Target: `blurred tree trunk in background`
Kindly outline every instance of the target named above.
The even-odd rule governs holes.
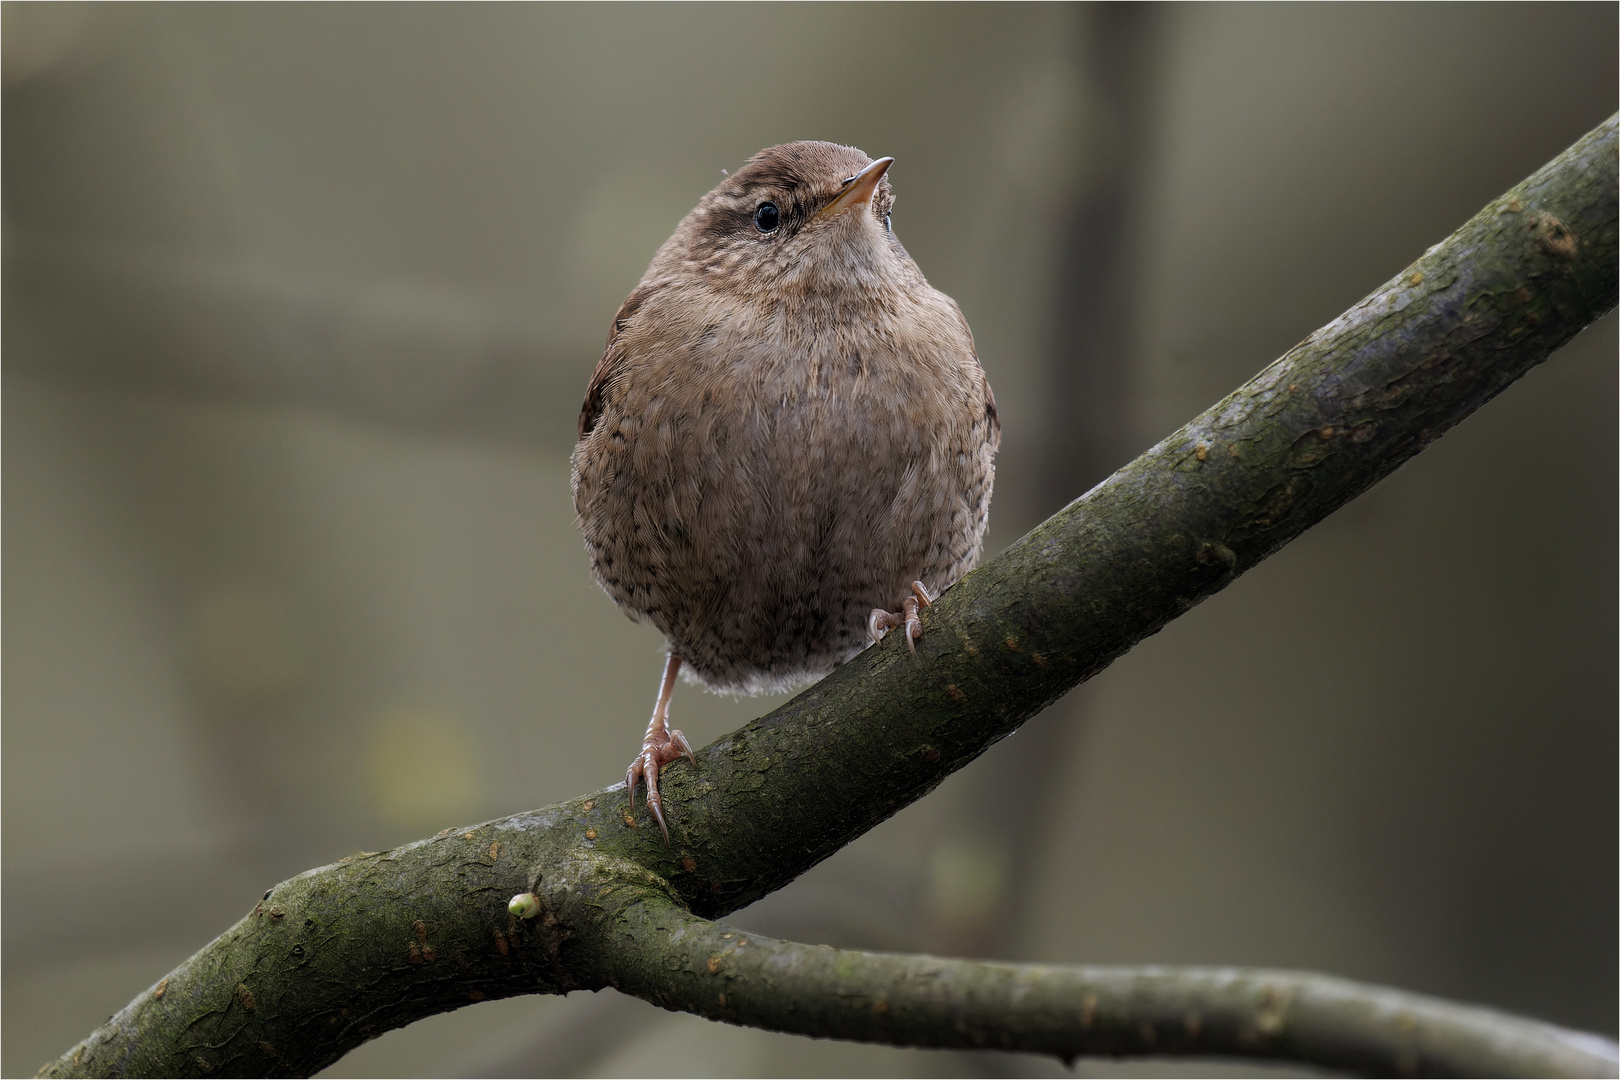
[[[1156,5],[1102,4],[1089,6],[1076,67],[1086,75],[1086,135],[1080,180],[1066,213],[1065,244],[1055,283],[1056,302],[1044,358],[1041,472],[1038,481],[1039,516],[1044,517],[1085,492],[1130,459],[1140,449],[1132,422],[1130,373],[1137,360],[1133,329],[1140,310],[1137,298],[1141,266],[1139,245],[1150,154],[1158,139],[1157,111],[1166,10]]]
[[[1024,212],[1047,218],[1063,235],[1038,373],[1040,402],[1032,473],[998,477],[1008,510],[1042,520],[1128,462],[1140,448],[1132,422],[1130,373],[1136,361],[1133,333],[1141,265],[1132,237],[1139,237],[1150,152],[1154,147],[1166,11],[1148,3],[1086,5],[1073,42],[1080,100],[1080,160],[1066,206],[1025,206]],[[945,860],[957,845],[960,873],[989,875],[996,885],[995,901],[938,921],[926,946],[940,955],[1017,957],[1039,851],[1058,840],[1054,833],[1057,788],[1076,782],[1079,763],[1065,748],[1074,744],[1073,726],[1085,723],[1087,688],[1081,685],[1037,722],[1000,744],[958,782],[973,785],[972,816],[942,841]]]

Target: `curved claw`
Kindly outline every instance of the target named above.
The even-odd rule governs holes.
[[[908,597],[902,602],[902,616],[906,632],[906,641],[909,649],[914,656],[916,652],[915,641],[922,636],[922,627],[919,615],[919,600],[914,597]]]
[[[645,780],[647,791],[646,806],[659,825],[667,845],[669,838],[667,827],[662,813],[661,798],[657,785],[660,767],[657,756],[651,747],[644,746],[643,751],[629,766],[626,778],[630,812],[633,817],[635,806],[634,801],[635,791],[638,781]]]
[[[666,847],[669,845],[669,833],[662,813],[661,798],[656,789],[656,785],[650,785],[647,804],[650,812],[659,825]]]
[[[662,765],[677,760],[683,755],[695,764],[695,755],[686,737],[678,730],[670,730],[660,738],[651,735],[647,738],[640,753],[627,769],[626,782],[631,813],[634,814],[634,796],[637,783],[644,781],[647,789],[646,804],[652,816],[657,821],[667,845],[669,833],[662,809],[662,800],[658,785]]]
[[[881,640],[888,630],[905,626],[908,649],[915,655],[915,642],[921,638],[923,632],[919,612],[921,608],[932,606],[934,597],[921,581],[913,581],[911,585],[912,596],[902,602],[900,613],[893,613],[880,609],[873,609],[868,618],[868,633],[871,641],[875,643]]]
[[[870,639],[874,644],[882,640],[888,631],[905,624],[903,615],[892,613],[876,607],[871,612],[868,619],[868,634]]]

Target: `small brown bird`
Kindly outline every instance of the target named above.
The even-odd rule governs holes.
[[[581,410],[572,476],[574,503],[596,580],[632,619],[650,622],[667,637],[669,655],[642,749],[626,773],[632,812],[637,780],[646,779],[648,807],[668,839],[657,782],[662,765],[692,751],[683,734],[667,726],[668,704],[679,671],[720,693],[754,694],[784,689],[823,675],[892,628],[905,626],[909,646],[922,634],[917,609],[972,568],[981,551],[1000,433],[994,400],[958,305],[930,286],[891,230],[890,159],[827,142],[795,142],[763,150],[701,199],[663,246],[616,316]]]

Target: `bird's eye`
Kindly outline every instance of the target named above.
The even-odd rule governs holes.
[[[757,229],[763,233],[772,233],[779,227],[780,217],[777,206],[770,202],[764,202],[758,207],[754,216],[754,221]]]

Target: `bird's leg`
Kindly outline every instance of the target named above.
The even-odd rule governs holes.
[[[645,778],[647,789],[647,805],[662,832],[667,846],[669,837],[663,814],[658,782],[661,766],[684,755],[695,763],[695,755],[682,731],[667,728],[667,713],[676,678],[682,662],[680,657],[672,651],[667,656],[659,694],[643,742],[641,751],[627,770],[626,784],[632,815],[634,810],[634,795],[638,780]]]
[[[905,626],[908,647],[915,655],[915,643],[922,635],[922,627],[919,614],[920,608],[931,606],[934,598],[920,580],[911,583],[912,596],[904,599],[900,613],[893,613],[880,609],[873,609],[869,616],[868,627],[870,638],[874,643],[881,640],[888,630]]]

